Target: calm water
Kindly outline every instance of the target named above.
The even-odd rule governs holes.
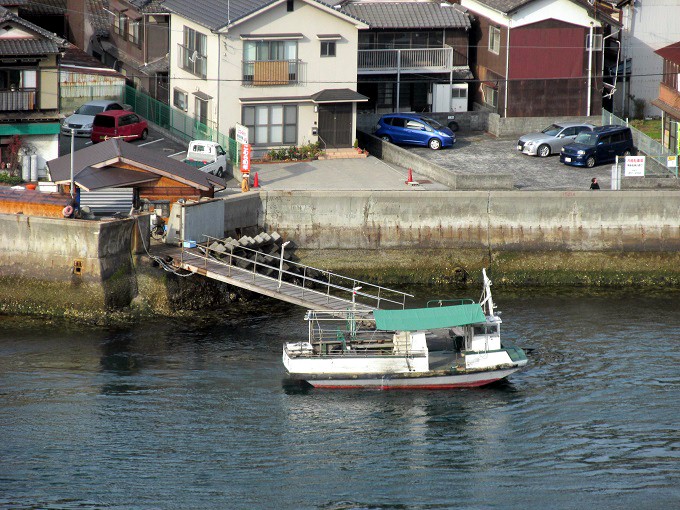
[[[644,298],[616,294],[597,297],[541,295],[522,297],[495,295],[505,320],[504,334],[522,345],[534,347],[527,370],[511,377],[510,383],[486,389],[445,391],[294,390],[283,386],[280,344],[307,335],[302,310],[288,305],[264,305],[270,315],[241,320],[151,321],[125,329],[109,330],[24,318],[0,317],[0,507],[67,509],[317,508],[321,509],[562,508],[655,509],[680,507],[680,295],[672,294]]]

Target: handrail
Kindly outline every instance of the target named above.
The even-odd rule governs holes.
[[[432,303],[438,304],[441,307],[443,303],[455,304],[459,305],[464,304],[475,304],[474,300],[470,298],[463,298],[459,299],[445,299],[431,300],[426,303],[426,308],[430,308]]]
[[[302,279],[302,289],[312,290],[305,283],[309,282],[326,288],[326,293],[329,298],[331,289],[350,293],[353,298],[360,296],[376,302],[376,308],[380,307],[380,302],[386,302],[398,305],[405,309],[406,297],[413,297],[413,295],[371,283],[359,280],[321,269],[284,259],[288,265],[292,265],[301,269],[301,274],[283,269],[280,264],[271,265],[263,261],[257,261],[258,255],[264,259],[280,260],[281,256],[270,255],[251,248],[239,245],[232,248],[229,252],[230,263],[226,263],[211,254],[212,259],[224,265],[233,266],[233,259],[246,261],[248,265],[253,264],[253,274],[255,275],[258,267],[270,269],[277,273],[277,277],[273,278],[266,275],[259,274],[263,277],[278,280],[283,274]],[[207,258],[210,252],[223,256],[226,254],[211,249],[208,245],[215,241],[223,242],[224,240],[207,235],[203,236],[208,240],[200,245],[207,263]],[[235,247],[255,254],[255,260],[240,256],[233,253]],[[352,287],[347,287],[330,282],[331,276],[352,282]],[[327,277],[326,281],[308,276],[308,270],[316,271]],[[383,291],[401,296],[401,302],[381,295]],[[377,290],[377,295],[365,291],[361,293],[357,287],[366,287],[372,290]]]

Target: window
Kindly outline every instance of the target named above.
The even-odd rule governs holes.
[[[592,51],[602,51],[602,34],[593,34],[593,41]],[[590,34],[586,34],[586,50],[591,50],[591,43]]]
[[[255,145],[274,145],[293,144],[297,143],[297,106],[293,105],[258,105],[256,106],[244,106],[242,110],[242,116],[243,124],[249,128],[249,132],[251,139],[251,143]]]
[[[184,111],[188,111],[188,94],[180,89],[174,88],[173,91],[173,106],[180,109]]]
[[[256,85],[286,85],[298,82],[297,40],[266,40],[264,41],[245,41],[244,46],[243,71],[243,81]]]
[[[321,50],[320,57],[336,57],[336,41],[321,41]]]
[[[489,26],[489,42],[488,47],[489,51],[495,54],[500,54],[500,44],[501,32],[499,27]]]
[[[183,44],[179,46],[179,66],[183,69],[193,74],[202,78],[206,78],[207,64],[207,36],[185,26],[183,37]]]
[[[126,15],[122,13],[118,13],[114,18],[114,32],[118,35],[124,37],[126,35],[128,19]]]
[[[140,22],[136,21],[130,21],[128,24],[128,40],[139,47],[141,43],[140,32]]]
[[[483,84],[482,91],[485,105],[491,108],[495,111],[498,105],[498,91],[490,86],[484,85]]]

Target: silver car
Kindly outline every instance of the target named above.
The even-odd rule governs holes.
[[[591,131],[596,126],[586,123],[556,123],[549,126],[539,133],[530,133],[520,137],[517,144],[517,150],[528,155],[537,155],[541,157],[546,157],[552,154],[559,154],[563,146],[567,144],[572,143],[578,134],[584,131]]]
[[[84,104],[62,122],[61,130],[62,134],[71,135],[72,131],[75,136],[90,136],[92,131],[92,125],[95,115],[104,111],[129,109],[128,105],[124,105],[115,101],[107,100],[95,100]]]

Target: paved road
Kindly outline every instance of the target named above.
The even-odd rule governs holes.
[[[168,156],[179,152],[186,153],[187,145],[183,145],[166,138],[151,125],[149,127],[149,134],[146,140],[136,140],[131,142],[133,145],[142,146],[152,150],[161,152]],[[59,139],[59,155],[62,156],[70,153],[71,137],[60,134]],[[89,146],[92,144],[90,138],[82,137],[75,137],[74,142],[74,146],[76,151]]]
[[[602,189],[609,189],[611,180],[611,164],[600,165],[591,169],[568,166],[560,163],[558,154],[544,158],[529,156],[519,153],[516,149],[517,138],[499,138],[483,133],[464,133],[458,135],[457,141],[453,148],[436,151],[419,147],[409,147],[408,150],[431,160],[455,173],[476,174],[513,174],[516,189],[527,190],[588,190],[592,177],[597,177]]]

